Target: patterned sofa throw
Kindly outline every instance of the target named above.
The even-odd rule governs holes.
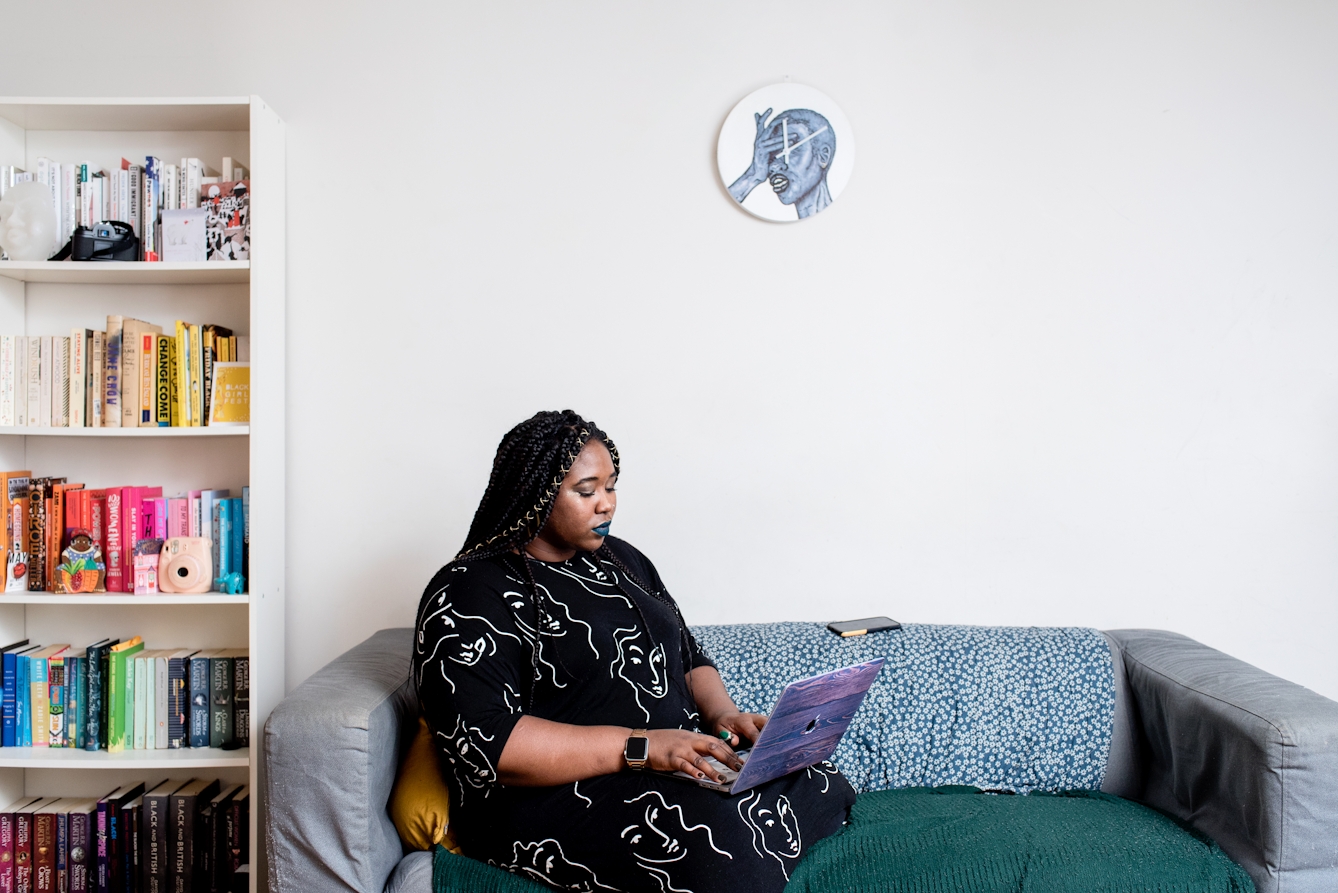
[[[786,684],[793,680],[883,656],[887,661],[832,759],[858,791],[953,785],[1020,792],[1098,789],[1103,781],[1111,740],[1115,694],[1111,652],[1100,631],[1081,628],[1012,628],[908,624],[902,629],[842,639],[815,622],[692,627],[694,636],[716,663],[724,682],[741,709],[767,713]]]

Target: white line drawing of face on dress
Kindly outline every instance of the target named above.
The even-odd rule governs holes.
[[[517,874],[575,893],[596,893],[601,890],[616,891],[616,888],[607,886],[599,882],[593,870],[586,865],[572,861],[566,857],[559,842],[551,838],[542,841],[525,844],[519,842],[513,843],[513,859],[511,863],[497,866]]]
[[[485,798],[497,778],[495,770],[486,754],[479,748],[475,739],[490,742],[494,738],[483,735],[480,729],[466,726],[462,717],[457,716],[454,728],[449,733],[438,731],[435,735],[446,744],[438,747],[438,752],[447,763],[457,781],[463,803],[468,788],[485,791]]]
[[[821,779],[823,786],[820,793],[825,795],[830,789],[830,782],[831,778],[839,774],[839,770],[829,761],[824,761],[809,767],[805,770],[807,777],[812,778],[816,777]]]
[[[741,204],[760,182],[768,182],[780,203],[794,206],[800,220],[827,209],[832,200],[826,179],[836,152],[835,133],[826,117],[810,109],[797,108],[783,111],[771,118],[771,108],[754,115],[756,126],[753,164],[729,186],[730,195]]]
[[[550,565],[549,569],[578,583],[588,592],[598,597],[619,600],[629,609],[633,608],[632,603],[617,587],[616,573],[611,567],[606,571],[583,556],[579,559],[585,566],[584,570],[571,568],[561,565]],[[632,581],[626,581],[630,586]]]
[[[433,601],[433,608],[419,628],[423,630],[434,622],[441,624],[446,632],[439,636],[430,652],[422,661],[420,674],[432,660],[437,660],[441,675],[454,691],[456,687],[448,672],[447,661],[462,666],[473,666],[483,659],[497,653],[499,638],[510,638],[520,643],[520,636],[499,629],[484,617],[462,613],[455,609],[453,602],[447,600],[449,587],[444,587]],[[419,632],[419,650],[421,655],[424,632]]]
[[[651,644],[640,628],[634,627],[616,629],[614,633],[616,656],[610,668],[611,675],[621,678],[631,686],[638,706],[649,720],[651,716],[650,711],[642,701],[642,694],[658,700],[664,698],[668,691],[668,678],[666,672],[666,654],[663,644]]]
[[[802,853],[802,842],[797,820],[792,811],[787,797],[780,795],[773,799],[760,791],[749,792],[738,804],[739,815],[752,832],[753,846],[758,854],[772,857],[779,862],[786,879],[790,877],[789,872]]]
[[[688,825],[681,806],[669,804],[660,790],[651,790],[625,801],[629,805],[636,804],[642,806],[642,817],[622,830],[620,837],[629,848],[637,864],[657,878],[663,893],[689,893],[673,886],[667,867],[690,856],[690,844],[698,850],[693,859],[701,859],[705,855],[702,845],[731,860],[733,855],[715,845],[710,827],[704,824]]]
[[[567,684],[559,680],[557,666],[544,655],[546,644],[556,650],[559,641],[568,637],[570,631],[580,632],[576,627],[584,628],[583,638],[597,661],[601,656],[594,643],[592,626],[572,614],[567,604],[552,597],[548,589],[541,584],[536,584],[546,607],[544,614],[544,635],[536,639],[535,630],[531,622],[534,615],[534,609],[530,599],[520,590],[509,590],[503,593],[503,597],[512,612],[518,628],[531,647],[537,647],[540,667],[546,667],[555,688],[567,688]],[[520,581],[508,578],[519,585]]]

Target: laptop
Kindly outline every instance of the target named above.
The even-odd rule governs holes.
[[[709,766],[723,777],[724,783],[696,777],[681,771],[666,774],[726,793],[737,794],[795,771],[809,767],[830,758],[885,661],[880,658],[793,682],[784,689],[768,721],[751,747],[735,751],[744,767],[736,771],[708,756]]]

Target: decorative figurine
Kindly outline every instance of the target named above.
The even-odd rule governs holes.
[[[45,261],[60,249],[57,222],[50,189],[46,184],[36,181],[25,181],[9,187],[0,201],[0,247],[12,261]]]
[[[13,552],[7,555],[5,592],[26,592],[29,555],[25,552]]]
[[[54,587],[55,592],[67,594],[105,592],[105,566],[102,558],[100,547],[93,539],[89,531],[77,528],[72,534],[70,544],[62,553],[63,563],[57,566]]]
[[[164,541],[160,539],[142,539],[135,544],[132,555],[133,565],[133,593],[138,594],[155,594],[159,592],[158,574],[160,555]]]
[[[232,572],[222,577],[215,579],[215,583],[220,587],[219,591],[228,594],[242,594],[245,590],[245,579],[240,572]]]

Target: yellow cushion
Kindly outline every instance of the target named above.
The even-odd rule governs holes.
[[[413,850],[429,850],[438,842],[454,854],[460,851],[449,826],[449,792],[440,770],[434,740],[425,718],[420,715],[418,731],[400,768],[388,805],[389,813],[403,843]]]

